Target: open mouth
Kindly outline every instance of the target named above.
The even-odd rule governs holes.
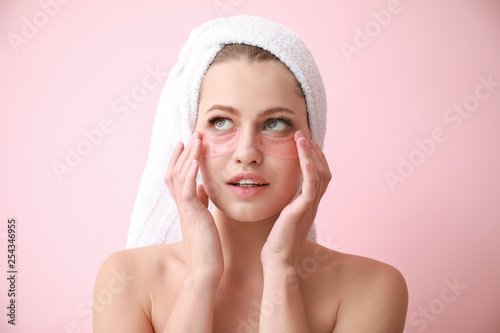
[[[232,185],[240,187],[255,187],[264,186],[268,184],[243,184],[233,183],[229,183]]]
[[[235,183],[228,183],[234,186],[249,188],[252,187],[258,187],[267,185],[269,184],[259,183],[255,182],[251,180],[247,180],[245,179]]]
[[[230,180],[227,184],[228,184],[231,191],[236,195],[242,198],[249,199],[260,195],[264,193],[267,185],[270,183],[264,183],[265,180],[258,176],[254,175],[246,175],[242,177],[239,175]],[[254,178],[254,180],[248,179],[249,178]]]

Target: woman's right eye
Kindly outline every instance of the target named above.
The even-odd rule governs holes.
[[[216,129],[225,130],[231,129],[233,127],[232,123],[229,119],[225,118],[217,118],[210,122],[214,125],[214,126]]]

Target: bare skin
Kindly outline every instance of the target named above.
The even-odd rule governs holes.
[[[407,299],[406,285],[402,276],[397,270],[390,266],[374,260],[333,251],[309,241],[301,261],[300,288],[310,332],[402,332],[406,313]],[[163,332],[179,291],[185,279],[185,267],[182,243],[150,246],[117,252],[108,258],[101,268],[100,279],[96,285],[96,296],[101,289],[109,288],[108,283],[113,278],[112,270],[122,272],[134,278],[120,293],[114,294],[111,303],[103,306],[104,310],[94,313],[94,328],[104,328],[93,332],[105,332],[104,327],[112,327],[121,332]],[[260,303],[262,298],[263,278],[259,276],[238,279],[225,276],[218,285],[213,322],[213,333],[238,332],[238,328],[251,326],[253,332],[259,332],[254,315],[260,308],[254,304]],[[314,271],[315,248],[317,267]]]
[[[215,65],[210,68],[203,81],[196,131],[187,146],[179,145],[173,155],[166,174],[165,181],[179,209],[183,241],[175,244],[151,246],[116,252],[103,263],[96,280],[94,304],[94,332],[274,332],[395,333],[403,331],[407,308],[408,296],[404,278],[395,268],[377,261],[330,250],[307,239],[308,232],[315,218],[318,205],[332,177],[325,156],[309,134],[304,98],[298,95],[294,76],[279,62],[248,63],[240,61]],[[209,131],[218,135],[237,128],[242,133],[236,149],[227,155],[203,159],[199,131]],[[293,132],[299,159],[285,160],[267,156],[257,147],[257,134],[283,136]],[[245,199],[233,194],[228,178],[240,172],[251,172],[265,178],[262,194]],[[195,178],[198,171],[202,173],[205,185],[196,186]],[[217,206],[213,215],[207,209],[208,197]],[[293,200],[300,184],[294,181],[303,178],[301,193]],[[124,280],[115,278],[121,273],[128,277]],[[290,122],[279,119],[286,114]]]

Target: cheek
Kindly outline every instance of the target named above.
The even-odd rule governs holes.
[[[294,132],[289,135],[284,137],[274,137],[263,135],[258,135],[258,142],[259,146],[264,153],[269,156],[276,157],[281,159],[285,159],[294,160],[298,158],[298,152],[296,146],[294,138]]]
[[[275,167],[272,169],[276,170],[274,179],[280,180],[278,186],[283,189],[283,195],[288,199],[293,198],[297,191],[301,183],[302,179],[302,172],[300,166],[299,160],[298,159],[294,160],[281,160],[280,163],[276,163]]]
[[[209,197],[212,198],[218,195],[221,189],[221,186],[224,186],[224,180],[229,178],[229,173],[225,171],[225,167],[227,163],[224,158],[209,158],[208,159],[202,158],[200,161],[200,173],[202,177],[203,183]]]
[[[214,136],[207,132],[200,132],[202,138],[202,142],[203,150],[202,155],[205,157],[216,157],[227,154],[235,150],[240,136],[240,131],[234,131],[227,134],[218,136]]]
[[[294,167],[291,172],[292,173],[291,176],[292,182],[291,180],[292,185],[294,188],[294,195],[297,190],[302,182],[302,172],[299,161],[297,160]]]

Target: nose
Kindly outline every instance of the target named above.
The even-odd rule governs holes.
[[[233,158],[236,164],[241,164],[246,165],[255,164],[259,165],[262,161],[262,153],[258,145],[257,138],[257,134],[250,130],[243,130],[242,128],[240,135],[236,148],[233,153]]]

